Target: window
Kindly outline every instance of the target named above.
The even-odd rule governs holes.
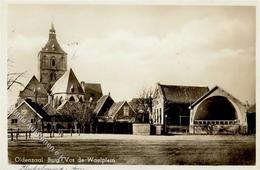
[[[60,63],[61,67],[61,68],[65,68],[64,61],[64,57],[62,55],[61,60],[61,65]]]
[[[129,116],[129,107],[128,106],[124,106],[123,111],[124,116]]]
[[[35,123],[37,121],[35,119],[31,119],[31,123]]]
[[[43,57],[43,68],[47,67],[47,59],[46,58],[48,57],[44,56]]]
[[[55,58],[52,58],[51,63],[54,68],[56,64]]]
[[[12,119],[11,121],[13,122],[11,122],[12,124],[17,123],[17,119]]]
[[[50,73],[50,80],[53,80],[53,73]]]
[[[69,99],[69,101],[75,101],[74,97],[72,95]]]
[[[80,101],[82,104],[83,100],[81,96],[79,99],[79,103]]]
[[[74,89],[73,84],[70,89],[70,92],[73,93],[74,93]]]
[[[50,78],[51,82],[52,80],[56,80],[56,74],[54,73],[50,73]]]

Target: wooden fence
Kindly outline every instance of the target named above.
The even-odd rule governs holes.
[[[24,130],[20,130],[19,128],[17,129],[8,129],[8,139],[10,138],[11,141],[18,140],[19,140],[20,137],[21,141],[23,139],[27,140],[31,138],[33,132],[28,130],[29,131]],[[59,129],[57,135],[58,136],[63,137],[63,134],[66,133],[70,133],[71,136],[76,133],[80,136],[80,129]],[[55,137],[55,132],[56,131],[52,130],[48,132],[46,132],[46,134],[48,133],[50,134],[50,138]],[[41,134],[41,136],[43,136],[43,132],[39,131]],[[24,135],[24,139],[23,137]]]

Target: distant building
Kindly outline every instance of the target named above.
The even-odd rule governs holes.
[[[207,92],[209,91],[208,87],[183,86],[169,85],[164,85],[157,83],[153,97],[152,113],[151,117],[152,121],[152,124],[155,128],[156,134],[164,134],[179,133],[184,131],[187,132],[190,120],[190,115],[189,106]]]
[[[95,110],[94,108],[95,121],[95,125],[96,133],[113,133],[128,134],[132,134],[132,125],[135,121],[136,116],[136,112],[134,110],[129,104],[127,101],[114,102],[114,100],[109,96],[111,95],[106,95],[101,97],[97,103]]]
[[[247,133],[247,125],[246,108],[244,104],[221,88],[216,86],[206,93],[193,103],[190,107],[190,133],[195,134],[234,134],[238,133],[245,134]]]

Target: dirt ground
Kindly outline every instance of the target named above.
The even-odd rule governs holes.
[[[46,139],[60,154],[69,159],[61,163],[86,164],[112,164],[135,165],[255,165],[255,136],[201,136],[197,135],[177,136],[145,136],[123,135],[82,134],[79,136],[75,134],[71,137],[70,134],[65,134],[63,138],[56,136],[53,138],[49,138],[48,134],[45,134]],[[43,163],[54,164],[57,157],[55,156],[54,152],[50,152],[44,143],[38,141],[36,137],[34,137],[27,141],[21,139],[18,141],[8,141],[8,152],[9,162],[13,164],[21,164],[21,162],[14,161],[19,158],[34,159],[38,158],[43,160]]]

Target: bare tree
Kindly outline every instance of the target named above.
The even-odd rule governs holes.
[[[7,77],[7,90],[10,90],[12,86],[16,84],[21,86],[25,86],[24,85],[20,80],[21,78],[25,76],[26,72],[26,71],[22,72],[8,72]],[[13,63],[14,63],[12,59],[10,58],[8,58],[7,61],[9,67],[13,67]]]
[[[7,90],[10,90],[13,85],[16,84],[23,86],[25,85],[20,81],[21,76],[22,77],[25,77],[23,76],[27,73],[25,72],[22,72],[18,73],[8,73],[7,76]]]
[[[152,103],[153,95],[152,97],[154,90],[151,88],[144,88],[141,90],[140,91],[138,95],[138,98],[134,98],[132,101],[133,104],[136,112],[138,113],[137,118],[139,122],[149,123],[149,117],[152,111]]]

